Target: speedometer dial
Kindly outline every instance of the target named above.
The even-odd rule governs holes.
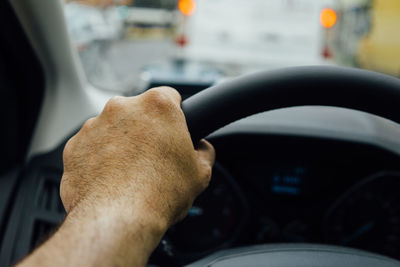
[[[335,203],[326,216],[324,227],[327,242],[345,246],[349,246],[383,254],[397,258],[400,258],[400,174],[395,173],[387,174],[382,173],[366,179],[352,188],[346,193]]]

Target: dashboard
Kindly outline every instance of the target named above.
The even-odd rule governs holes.
[[[328,139],[264,134],[234,134],[211,139],[217,151],[217,163],[214,169],[212,182],[209,187],[194,204],[186,219],[174,227],[167,233],[156,253],[168,255],[182,265],[223,248],[273,243],[318,243],[352,247],[378,253],[400,259],[400,177],[399,158],[395,154],[370,145]]]
[[[221,249],[261,244],[300,243],[334,244],[362,249],[399,259],[400,251],[400,159],[399,143],[394,141],[399,134],[399,126],[383,119],[345,110],[315,107],[311,109],[280,110],[256,115],[234,123],[209,136],[217,152],[217,162],[214,168],[212,180],[208,188],[195,202],[187,217],[168,231],[151,257],[150,264],[157,266],[180,266],[194,261]],[[65,214],[58,192],[62,171],[62,153],[65,141],[55,149],[32,158],[19,179],[2,221],[0,264],[6,266],[16,262],[44,240],[64,219]]]

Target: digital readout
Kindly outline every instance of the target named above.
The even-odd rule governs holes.
[[[292,169],[283,169],[276,172],[272,175],[271,192],[278,194],[295,195],[299,195],[301,192],[301,188],[303,179],[306,172],[305,168],[301,167],[297,167]]]

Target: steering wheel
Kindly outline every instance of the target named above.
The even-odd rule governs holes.
[[[311,66],[309,67],[296,67],[245,75],[206,89],[184,101],[182,106],[194,144],[214,131],[236,120],[258,113],[275,109],[297,106],[316,105],[341,107],[363,111],[386,118],[400,124],[400,79],[371,71],[340,67],[324,66]],[[193,264],[192,266],[278,266],[282,267],[307,266],[400,266],[400,262],[378,255],[348,248],[322,245],[290,244],[292,245],[257,246],[231,250],[218,253]]]

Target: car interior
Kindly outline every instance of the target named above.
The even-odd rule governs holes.
[[[330,66],[304,66],[257,72],[214,85],[206,84],[170,83],[185,97],[182,106],[194,144],[203,137],[215,146],[217,157],[210,185],[196,201],[184,220],[170,228],[149,260],[150,266],[400,266],[400,111],[400,78],[365,70]],[[2,130],[0,134],[2,153],[0,164],[0,266],[9,266],[16,263],[47,239],[62,222],[66,215],[58,193],[63,169],[62,154],[66,141],[76,133],[87,119],[99,113],[113,92],[98,91],[86,81],[75,51],[71,48],[60,2],[51,0],[0,1],[0,93],[2,101],[0,108]],[[159,85],[155,82],[148,87]]]

